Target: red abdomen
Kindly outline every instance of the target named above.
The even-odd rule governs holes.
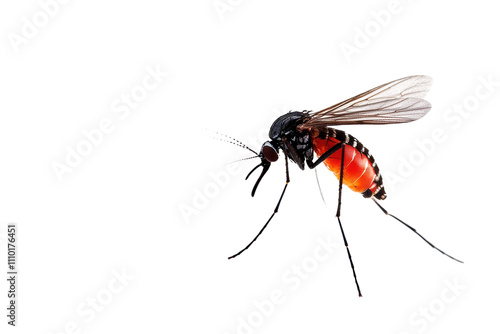
[[[373,195],[380,199],[384,199],[385,195],[378,168],[374,167],[375,163],[373,159],[365,148],[356,139],[345,134],[342,130],[325,129],[327,133],[323,133],[319,136],[313,139],[313,148],[317,156],[319,157],[332,147],[342,141],[346,143],[344,147],[345,152],[344,161],[343,184],[347,185],[351,190],[361,193],[366,197],[370,197]],[[340,173],[342,149],[338,149],[324,161],[325,165],[335,174],[338,179],[340,178]],[[365,153],[361,153],[358,149],[362,150]]]

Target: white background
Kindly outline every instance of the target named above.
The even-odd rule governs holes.
[[[305,333],[445,333],[498,331],[498,163],[496,133],[499,122],[500,85],[497,8],[490,1],[475,1],[466,6],[458,2],[405,1],[393,5],[386,1],[222,1],[218,11],[212,1],[70,1],[66,3],[23,0],[0,5],[2,35],[0,71],[0,195],[1,261],[6,264],[6,224],[18,222],[18,333]],[[405,125],[345,127],[372,151],[386,180],[400,172],[404,161],[418,161],[406,175],[388,187],[388,199],[382,204],[448,253],[466,262],[462,265],[443,256],[361,196],[345,188],[342,215],[363,295],[358,298],[344,247],[335,248],[331,254],[319,248],[319,240],[341,243],[340,232],[334,217],[338,181],[321,165],[318,171],[328,205],[321,201],[313,172],[291,166],[291,182],[278,214],[258,241],[246,253],[228,262],[227,257],[246,245],[270,216],[284,184],[284,156],[274,164],[253,199],[249,195],[257,174],[243,181],[256,159],[227,166],[231,161],[252,155],[247,151],[211,138],[203,129],[227,133],[258,150],[273,119],[290,110],[318,110],[387,81],[414,74],[430,75],[435,81],[427,98],[434,107],[424,119]],[[110,119],[114,126],[81,162],[59,180],[52,166],[65,163],[69,151],[87,140],[83,133],[97,128],[103,119]],[[169,73],[123,120],[114,108],[124,94],[138,93],[149,68]],[[3,278],[0,293],[2,333],[6,327],[7,287]],[[41,26],[20,44],[12,43],[14,36],[22,36],[27,20]],[[427,142],[437,130],[444,140],[429,146],[425,156],[416,142]],[[348,43],[359,50],[347,58],[340,48]],[[301,278],[290,271],[294,265],[310,272]],[[270,306],[271,295],[282,293],[279,303]],[[50,3],[51,16],[44,15],[41,3]],[[496,82],[489,92],[480,79]],[[114,278],[117,272],[125,272],[125,284]],[[359,33],[368,29],[369,35],[363,39]],[[209,198],[203,201],[199,194],[208,192]],[[227,178],[228,168],[238,169]],[[212,175],[220,175],[219,186]]]

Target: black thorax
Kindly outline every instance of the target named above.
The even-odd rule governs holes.
[[[307,112],[302,112],[297,111],[293,112],[290,112],[281,116],[275,120],[270,129],[269,136],[273,144],[282,149],[288,157],[302,169],[304,169],[305,160],[309,163],[312,162],[314,150],[313,150],[312,139],[308,131],[299,132],[296,127],[305,122],[307,116]]]

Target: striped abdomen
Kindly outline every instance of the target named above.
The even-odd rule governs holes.
[[[324,128],[319,131],[319,135],[313,139],[313,148],[318,158],[322,155],[329,149],[340,142],[345,142],[344,170],[343,175],[343,184],[347,185],[350,189],[356,192],[362,193],[364,197],[369,197],[373,196],[378,199],[386,199],[386,194],[383,188],[382,178],[380,174],[379,169],[373,157],[363,145],[355,138],[347,134],[343,131],[331,128]],[[340,178],[341,157],[342,149],[339,149],[324,161],[325,165],[335,174],[337,178]]]

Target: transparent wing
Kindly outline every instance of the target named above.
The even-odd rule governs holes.
[[[381,85],[370,90],[317,112],[310,113],[309,118],[303,125],[303,127],[348,125],[357,124],[391,124],[411,122],[424,116],[431,108],[431,104],[423,98],[429,90],[433,80],[427,76],[422,76],[418,75],[403,78]]]

